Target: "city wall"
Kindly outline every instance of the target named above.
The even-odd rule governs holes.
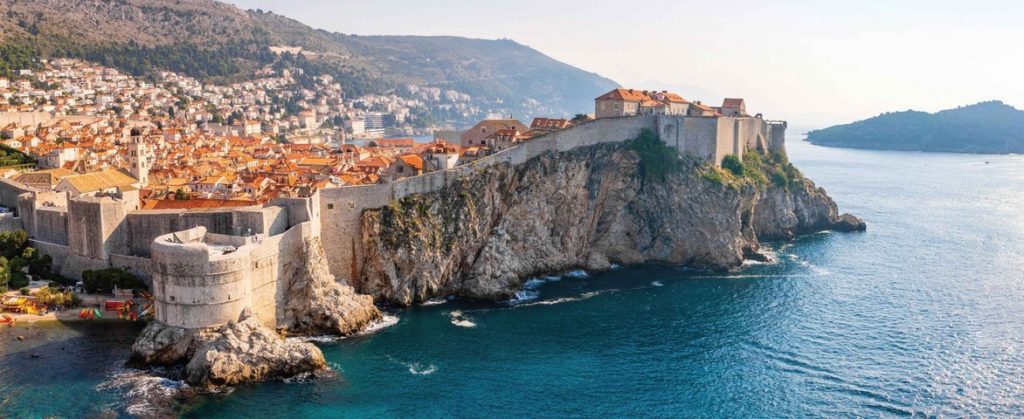
[[[283,261],[301,260],[304,239],[321,236],[331,272],[341,280],[356,277],[361,269],[361,218],[364,210],[383,207],[408,195],[433,192],[453,184],[458,179],[497,164],[519,165],[546,152],[561,152],[602,143],[619,143],[636,137],[644,130],[652,130],[678,151],[718,165],[727,154],[740,155],[751,149],[783,150],[785,123],[766,122],[758,118],[716,118],[651,115],[645,116],[597,119],[539,137],[465,165],[389,183],[326,189],[310,198],[281,198],[264,206],[205,210],[139,210],[138,191],[70,198],[65,194],[34,191],[15,182],[0,179],[0,204],[17,210],[17,216],[0,219],[0,228],[17,223],[30,234],[32,245],[54,258],[54,264],[63,275],[78,278],[84,270],[121,266],[149,281],[157,299],[158,319],[172,325],[187,327],[211,327],[236,318],[243,307],[251,307],[270,327],[277,323],[286,281],[281,281]]]
[[[291,219],[297,223],[280,234],[241,236],[212,233],[202,226],[159,236],[152,243],[151,256],[152,288],[156,306],[156,319],[166,324],[186,328],[209,328],[236,320],[243,309],[250,307],[266,326],[275,328],[284,315],[285,298],[289,284],[286,268],[290,262],[303,260],[304,242],[319,235],[318,222],[314,217],[319,205],[317,196],[307,199],[289,199],[274,201],[286,208],[292,208]]]
[[[718,166],[727,154],[741,155],[747,149],[769,149],[771,145],[783,147],[785,126],[779,129],[759,118],[705,117],[693,117],[662,115],[646,115],[632,117],[602,118],[586,122],[567,129],[536,137],[517,146],[467,164],[389,183],[328,189],[321,192],[321,220],[322,236],[331,273],[340,278],[355,278],[361,270],[362,250],[359,244],[361,236],[361,215],[364,210],[382,207],[411,194],[434,192],[452,184],[459,178],[493,165],[505,163],[518,165],[549,151],[565,152],[575,148],[605,143],[616,143],[635,138],[644,130],[656,132],[662,140],[683,154],[689,154]]]

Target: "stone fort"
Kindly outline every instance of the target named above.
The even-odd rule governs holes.
[[[84,270],[114,267],[124,268],[148,281],[156,301],[157,319],[169,325],[190,328],[214,327],[236,319],[244,307],[251,307],[268,326],[274,327],[280,315],[282,261],[292,260],[305,239],[319,238],[323,244],[331,274],[341,281],[356,277],[362,268],[361,217],[363,210],[383,207],[408,195],[437,191],[485,167],[498,164],[518,165],[547,152],[561,152],[595,144],[622,142],[636,137],[644,130],[654,131],[672,148],[718,166],[727,154],[742,156],[747,150],[775,151],[784,150],[786,123],[753,117],[703,117],[672,115],[644,115],[596,119],[538,137],[467,164],[387,183],[325,189],[309,198],[278,198],[262,206],[193,210],[140,210],[138,190],[88,194],[69,199],[68,194],[36,190],[12,181],[0,179],[0,206],[16,209],[16,214],[0,214],[0,230],[25,229],[33,246],[53,258],[55,267],[63,276],[79,278]]]

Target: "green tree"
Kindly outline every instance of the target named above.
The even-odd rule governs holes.
[[[138,277],[124,269],[118,268],[107,268],[99,270],[87,270],[82,273],[83,284],[88,292],[93,293],[110,293],[115,287],[119,289],[146,289],[145,285]]]
[[[7,292],[9,288],[10,276],[9,261],[4,257],[0,256],[0,292]]]
[[[23,229],[11,232],[4,232],[0,233],[0,256],[10,259],[21,255],[25,248],[28,241],[28,234]]]

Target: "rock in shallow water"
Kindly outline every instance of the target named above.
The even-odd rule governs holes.
[[[272,330],[262,325],[258,317],[246,310],[237,322],[231,322],[217,329],[188,330],[171,326],[155,321],[148,324],[133,346],[130,365],[138,366],[187,364],[185,379],[190,385],[201,387],[231,385],[274,378],[284,378],[325,368],[326,364],[320,350],[314,344],[287,341]]]
[[[327,367],[321,350],[311,343],[286,341],[275,333],[262,325],[257,317],[244,312],[239,322],[228,323],[219,329],[213,338],[200,345],[186,367],[186,380],[189,384],[202,387],[230,385],[281,377],[289,377],[304,373],[316,371]]]

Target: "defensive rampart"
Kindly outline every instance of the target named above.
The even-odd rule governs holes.
[[[518,165],[549,151],[565,152],[580,147],[604,143],[616,143],[635,138],[644,130],[656,132],[662,140],[683,154],[688,154],[718,166],[727,154],[742,155],[745,150],[783,148],[785,125],[771,125],[760,118],[740,117],[692,117],[665,115],[646,115],[642,116],[597,119],[531,139],[517,146],[451,169],[433,172],[384,184],[344,187],[324,190],[321,195],[321,218],[322,236],[332,274],[340,278],[354,278],[361,269],[362,254],[359,244],[361,233],[361,215],[364,210],[383,207],[410,194],[434,192],[451,184],[457,179],[487,167],[504,163]]]

